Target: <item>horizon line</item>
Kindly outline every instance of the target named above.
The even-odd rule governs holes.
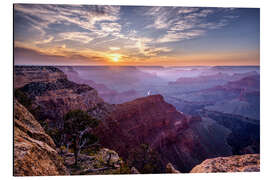
[[[161,65],[78,65],[80,64],[72,65],[62,65],[56,64],[52,65],[48,64],[44,65],[32,64],[13,64],[13,66],[81,66],[90,67],[88,66],[97,67],[130,67],[241,67],[239,66],[246,67],[260,67],[260,65],[171,65],[167,66]]]

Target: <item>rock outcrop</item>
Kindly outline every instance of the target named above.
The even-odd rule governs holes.
[[[44,131],[40,124],[39,124],[28,110],[15,100],[14,105],[14,176],[39,176],[62,175],[68,175],[68,172],[66,168],[63,164],[61,158],[58,154],[55,149],[55,145],[53,141]]]
[[[134,167],[132,167],[130,171],[131,174],[140,174],[140,172]]]
[[[123,163],[123,162],[115,151],[109,149],[103,148],[97,152],[97,153],[90,156],[86,154],[80,154],[78,158],[79,162],[75,167],[74,162],[74,154],[72,153],[66,153],[64,154],[64,158],[65,164],[69,170],[71,175],[75,175],[100,174],[119,174],[121,171],[121,167]]]
[[[180,173],[180,171],[176,170],[172,164],[170,163],[169,162],[166,166],[166,173]]]
[[[66,79],[66,75],[56,68],[51,66],[15,66],[14,73],[14,89],[22,87],[27,84],[33,82],[51,82],[51,83],[55,82],[60,79]]]
[[[58,69],[50,66],[15,66],[15,87],[16,87],[30,98],[32,102],[32,108],[37,115],[39,122],[43,122],[46,120],[50,126],[55,127],[61,128],[62,122],[63,117],[68,111],[78,109],[86,111],[97,118],[106,114],[106,110],[109,105],[104,103],[103,99],[99,97],[97,91],[91,87],[83,84],[79,84],[69,81],[64,73]]]
[[[238,155],[227,157],[217,157],[219,158],[208,159],[204,161],[200,164],[194,167],[190,172],[191,173],[206,173],[227,172],[259,172],[260,170],[260,155],[258,154],[247,154],[245,155]]]
[[[154,95],[137,99],[133,101],[121,104],[116,106],[114,111],[107,118],[103,120],[98,128],[97,127],[96,133],[102,145],[118,152],[121,157],[128,158],[130,150],[139,146],[142,144],[147,144],[154,150],[159,153],[162,159],[164,167],[170,162],[174,164],[181,172],[188,172],[193,167],[201,162],[205,159],[211,157],[215,157],[219,155],[214,152],[209,152],[206,145],[202,144],[200,134],[193,130],[192,125],[193,124],[201,121],[200,117],[191,117],[177,111],[174,106],[165,102],[161,95]]]
[[[123,162],[122,161],[116,152],[112,150],[106,148],[102,148],[97,155],[96,158],[105,164],[109,166],[116,167],[114,168],[119,168]]]

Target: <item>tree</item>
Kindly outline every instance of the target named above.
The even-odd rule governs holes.
[[[75,165],[77,165],[79,155],[81,150],[86,144],[89,140],[90,134],[91,136],[93,129],[91,128],[95,128],[98,124],[98,121],[90,116],[85,112],[81,110],[72,110],[67,113],[64,117],[64,130],[63,130],[66,137],[68,137],[68,140],[66,141],[67,145],[73,144],[75,161]]]

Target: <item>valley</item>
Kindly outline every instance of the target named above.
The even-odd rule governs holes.
[[[259,75],[257,67],[244,67],[237,69],[238,73],[228,67],[217,72],[216,68],[198,68],[196,72],[202,76],[196,76],[191,72],[182,68],[138,67],[87,67],[65,66],[61,67],[43,66],[15,66],[14,80],[15,84],[15,100],[22,104],[31,113],[53,140],[55,145],[53,145],[64,160],[62,163],[67,165],[69,174],[92,173],[97,171],[90,165],[80,170],[72,166],[72,153],[67,148],[70,143],[71,151],[73,146],[67,138],[71,135],[64,134],[65,122],[65,115],[69,112],[75,110],[82,110],[99,122],[98,126],[90,132],[98,138],[95,147],[90,144],[83,146],[79,155],[81,165],[85,162],[94,162],[92,164],[101,164],[93,160],[100,149],[105,148],[115,151],[124,162],[116,166],[102,166],[100,173],[130,173],[132,168],[142,173],[159,173],[166,172],[166,165],[170,163],[173,167],[183,173],[189,172],[197,165],[207,159],[228,156],[260,153],[259,92]],[[144,163],[134,161],[134,157],[138,158],[149,157],[143,160]],[[186,77],[172,80],[172,74]],[[92,135],[83,136],[85,142],[91,139]]]

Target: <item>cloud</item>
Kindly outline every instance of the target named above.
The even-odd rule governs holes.
[[[152,16],[154,18],[154,22],[153,24],[149,24],[146,28],[150,28],[163,29],[168,28],[172,22],[172,21],[169,20],[173,14],[174,13],[172,13],[175,8],[176,7],[150,7],[152,8],[148,8],[148,9],[144,14],[147,16]]]
[[[204,35],[210,30],[222,28],[230,23],[236,16],[231,13],[235,9],[213,8],[168,7],[141,7],[142,12],[135,11],[134,14],[126,16],[126,11],[119,12],[125,7],[115,6],[63,5],[19,4],[14,4],[15,24],[27,24],[22,27],[29,29],[24,29],[24,33],[29,33],[29,37],[22,33],[15,34],[15,42],[21,46],[33,49],[40,53],[50,57],[58,56],[70,59],[95,59],[97,60],[106,59],[108,53],[116,51],[126,57],[149,59],[149,58],[163,55],[173,51],[172,47],[164,43],[176,42],[196,38]],[[142,17],[146,21],[138,22]],[[31,32],[35,32],[35,36],[31,36]],[[215,15],[219,11],[219,16]],[[145,22],[145,26],[140,27]]]
[[[110,33],[115,32],[120,32],[121,30],[121,25],[117,23],[101,23],[100,25],[101,29],[100,30],[104,32]]]
[[[204,35],[208,31],[212,29],[218,29],[223,27],[229,24],[229,20],[237,17],[233,15],[227,15],[235,9],[213,8],[199,8],[177,7],[153,7],[146,10],[145,15],[153,16],[153,23],[146,26],[146,28],[151,28],[159,30],[163,28],[166,32],[155,41],[160,43],[181,41],[183,40],[190,39]],[[215,17],[217,12],[221,12],[224,11],[218,18]],[[212,20],[209,20],[209,16],[213,18]]]
[[[130,49],[137,49],[137,51],[131,50],[133,51],[132,55],[138,56],[146,58],[159,55],[159,54],[168,52],[172,51],[170,48],[166,47],[156,47],[157,43],[156,45],[157,42],[153,41],[155,40],[150,38],[145,37],[139,38],[140,37],[136,38],[132,38],[134,39],[132,40],[136,42],[125,46],[125,48]]]
[[[199,8],[192,8],[182,7],[184,8],[180,8],[178,11],[178,14],[186,14],[194,12],[199,10]]]
[[[79,62],[85,64],[98,63],[102,63],[106,62],[107,58],[105,57],[107,56],[106,52],[94,51],[96,50],[88,49],[76,50],[69,48],[64,44],[60,46],[49,47],[47,48],[29,47],[25,47],[23,44],[15,42],[14,52],[14,56],[15,62],[20,62],[22,58],[23,59],[27,61],[31,61],[35,64],[39,61],[45,62],[47,60],[55,60],[55,61],[60,63],[61,61],[60,60],[64,61],[66,60],[69,62]]]
[[[165,53],[173,51],[169,48],[167,47],[150,47],[152,48],[148,48],[144,49],[144,54],[147,56],[151,56],[151,57],[159,55],[162,53]]]
[[[14,4],[15,16],[15,21],[17,17],[23,17],[30,25],[29,29],[35,29],[40,32],[41,39],[45,39],[48,35],[48,31],[52,28],[49,26],[56,24],[74,25],[86,31],[93,32],[88,35],[83,32],[74,32],[63,35],[63,32],[60,36],[68,39],[77,41],[84,37],[87,39],[82,42],[84,43],[88,42],[93,38],[102,37],[113,31],[121,29],[121,26],[114,22],[119,19],[120,6],[98,6],[76,5],[51,5],[29,4]],[[98,28],[97,25],[104,21],[106,21],[101,28]],[[37,45],[43,41],[37,40]],[[57,33],[49,36],[57,36]],[[92,38],[88,36],[92,34]],[[17,22],[20,23],[26,23],[24,22]]]
[[[92,64],[97,64],[104,63],[106,60],[102,57],[93,55],[92,53],[92,56],[86,56],[83,54],[78,54],[78,52],[70,52],[68,57],[60,54],[53,55],[55,54],[48,54],[35,49],[26,48],[20,47],[15,47],[14,50],[14,54],[15,64],[17,65],[21,64],[22,65],[28,64],[43,65],[53,64],[57,65],[64,65],[68,64],[73,65],[83,64],[87,65]]]
[[[104,21],[114,21],[118,19],[120,8],[119,6],[98,6],[76,5],[40,5],[36,4],[32,5],[24,4],[15,4],[14,8],[15,11],[23,13],[27,18],[40,27],[46,27],[50,24],[59,22],[64,21],[68,23],[72,23],[86,29],[91,30],[97,22]],[[35,20],[36,17],[39,21]]]
[[[109,47],[109,49],[113,51],[120,50],[120,48],[118,47]]]
[[[190,39],[194,39],[192,38],[198,37],[204,34],[206,32],[203,30],[193,30],[186,32],[168,31],[168,33],[161,38],[156,41],[162,43],[167,42],[172,42],[185,40]]]
[[[54,41],[54,37],[52,36],[49,36],[45,37],[43,40],[37,41],[34,43],[38,45],[41,44],[46,44],[52,42],[53,39]]]
[[[83,32],[67,32],[63,33],[59,33],[58,35],[58,39],[56,39],[56,41],[60,41],[67,40],[77,41],[85,44],[88,43],[93,40],[93,38],[89,36],[89,33]]]
[[[150,28],[163,29],[167,28],[169,26],[168,23],[167,21],[166,23],[166,18],[163,18],[166,16],[160,16],[156,18],[153,24],[148,25],[146,28]]]

